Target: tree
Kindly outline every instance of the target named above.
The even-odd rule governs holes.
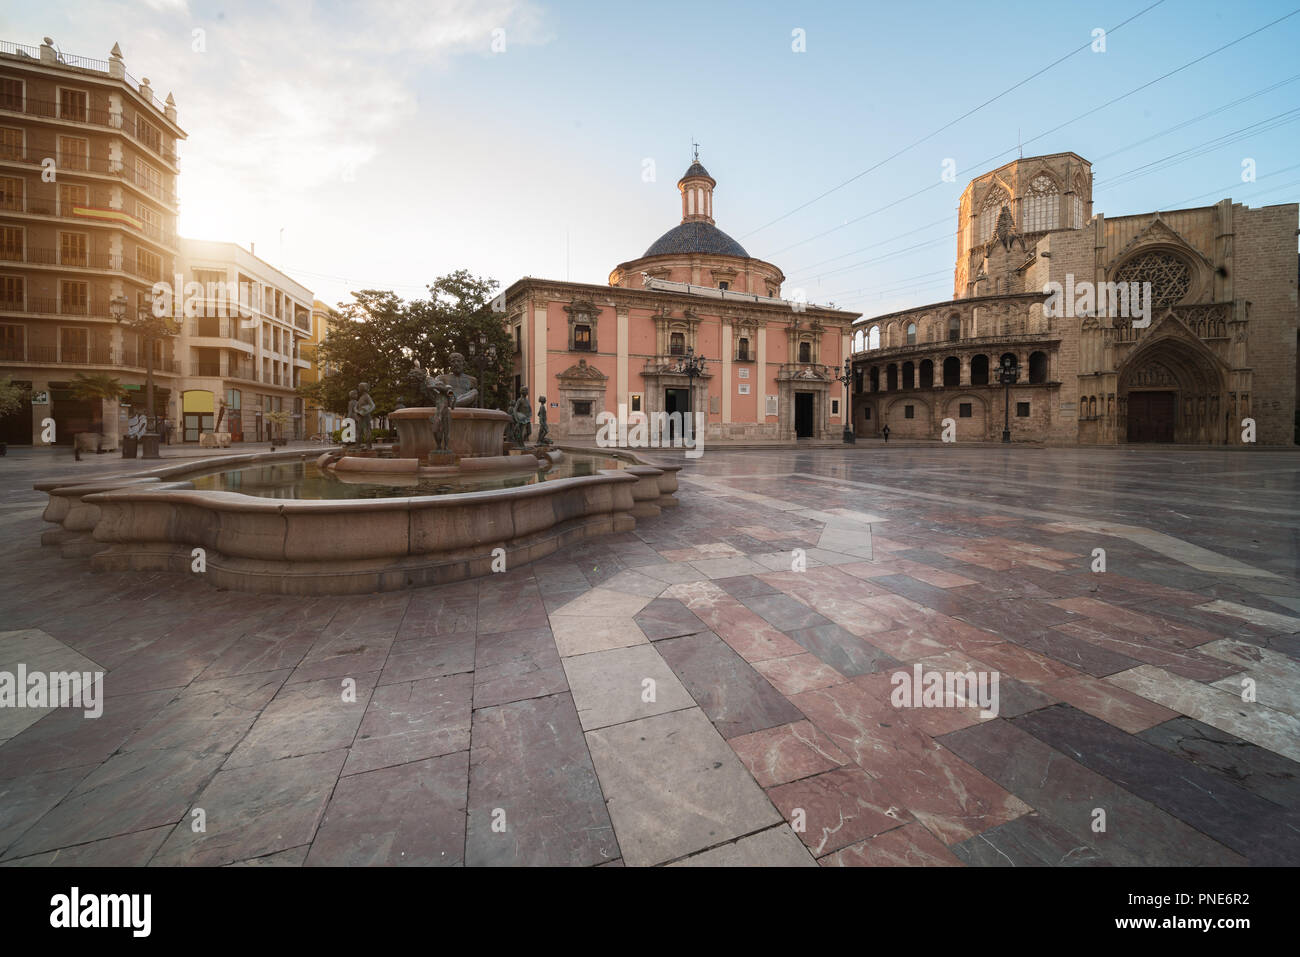
[[[460,270],[438,278],[428,286],[430,298],[405,301],[389,290],[364,290],[353,292],[353,302],[339,304],[339,313],[317,351],[317,363],[332,366],[331,374],[299,388],[299,393],[323,408],[346,414],[349,391],[366,382],[380,414],[394,410],[401,401],[409,402],[406,377],[416,362],[432,374],[449,369],[452,352],[464,354],[470,374],[480,375],[472,351],[480,356],[489,346],[497,351],[495,360],[484,367],[479,387],[481,407],[505,408],[512,399],[512,384],[506,371],[514,348],[501,314],[492,307],[497,282]]]
[[[0,417],[8,416],[17,412],[23,407],[28,395],[28,391],[25,387],[14,384],[10,376],[2,376],[0,380]]]
[[[73,381],[73,397],[78,400],[107,400],[120,401],[126,394],[126,390],[119,380],[107,374],[99,373],[88,375],[77,373]]]

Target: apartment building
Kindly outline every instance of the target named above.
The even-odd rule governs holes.
[[[300,380],[304,384],[318,382],[333,371],[330,364],[321,360],[319,356],[319,347],[328,334],[331,320],[337,315],[327,304],[319,300],[314,300],[312,308],[312,335],[301,347],[303,356],[308,362],[308,367],[302,370]],[[342,416],[329,410],[320,408],[308,400],[306,411],[305,437],[326,434],[341,427]]]
[[[114,321],[113,300],[131,310],[147,306],[153,284],[174,274],[177,257],[177,141],[185,139],[171,94],[160,102],[147,78],[138,80],[130,74],[116,44],[105,61],[63,53],[48,37],[39,47],[0,41],[0,373],[29,389],[31,399],[19,413],[0,419],[0,440],[15,444],[41,443],[44,419],[55,420],[57,442],[66,445],[79,430],[117,434],[132,404],[144,409],[145,358],[141,339]],[[162,416],[176,409],[180,364],[175,340],[154,343],[155,412]],[[129,403],[78,400],[71,389],[78,373],[114,375],[134,396]]]
[[[232,442],[269,440],[273,433],[264,413],[283,411],[293,415],[290,424],[275,432],[289,438],[304,438],[315,431],[305,419],[302,399],[296,393],[302,373],[312,367],[302,348],[313,339],[313,292],[235,243],[183,238],[180,242],[181,283],[171,280],[184,294],[176,296],[176,310],[185,318],[177,343],[187,374],[181,379],[177,437],[186,442],[197,442],[203,432],[230,432]]]

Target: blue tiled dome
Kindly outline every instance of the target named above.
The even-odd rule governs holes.
[[[645,251],[644,257],[666,254],[695,253],[714,254],[750,258],[746,250],[734,239],[716,227],[703,221],[691,221],[680,224],[666,232]]]

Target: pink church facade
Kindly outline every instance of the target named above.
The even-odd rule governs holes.
[[[697,159],[678,183],[682,220],[636,258],[613,267],[607,286],[524,277],[504,291],[508,327],[514,342],[515,393],[526,386],[535,411],[539,396],[546,395],[552,435],[573,441],[594,440],[602,411],[629,417],[663,412],[693,414],[706,425],[706,439],[777,440],[839,436],[850,400],[838,377],[850,355],[851,325],[860,315],[782,298],[783,272],[773,264],[751,257],[740,244],[716,227],[713,215],[714,181]],[[685,372],[691,355],[707,358],[702,375],[692,377]]]

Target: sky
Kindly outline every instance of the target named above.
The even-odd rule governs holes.
[[[1215,203],[1226,196],[1254,207],[1300,200],[1300,2],[1190,0],[996,3],[542,2],[538,0],[213,0],[49,0],[0,8],[0,39],[37,46],[48,35],[66,53],[102,59],[119,42],[128,72],[175,98],[188,140],[179,145],[182,236],[239,242],[334,305],[361,288],[389,289],[413,299],[437,276],[462,268],[508,285],[524,275],[605,284],[613,266],[636,257],[681,218],[677,185],[698,141],[701,160],[716,180],[714,219],[752,255],[778,265],[788,278],[783,293],[872,315],[951,298],[957,203],[967,181],[1016,157],[1072,150],[1094,163],[1094,211],[1111,216]]]

